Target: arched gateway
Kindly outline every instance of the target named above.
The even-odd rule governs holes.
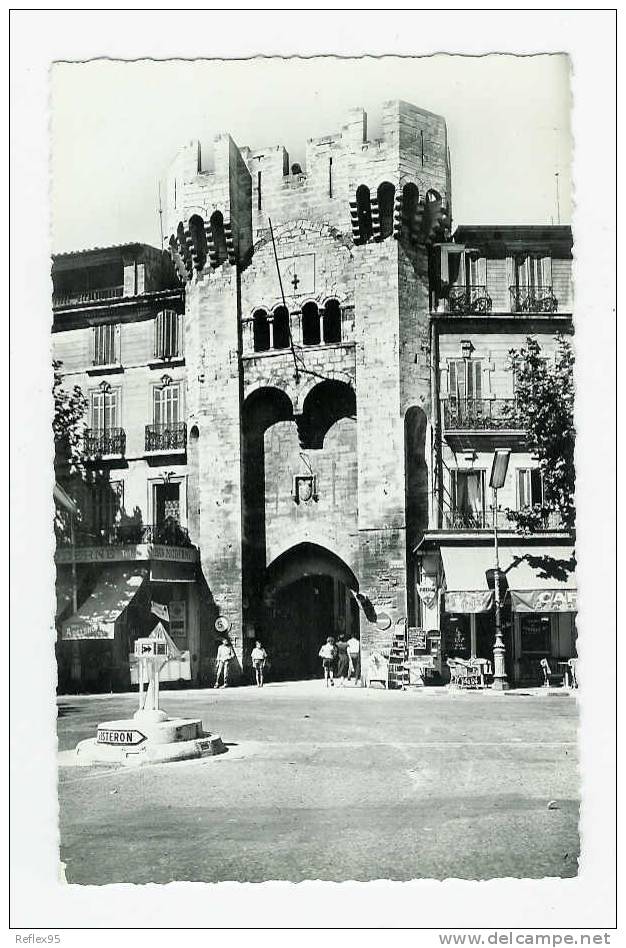
[[[280,555],[266,570],[263,595],[263,615],[259,632],[271,657],[273,679],[296,679],[316,677],[320,674],[319,649],[328,635],[359,634],[359,612],[353,593],[358,591],[358,579],[344,561],[327,549],[314,543],[299,543]]]

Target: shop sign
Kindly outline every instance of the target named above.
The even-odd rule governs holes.
[[[532,590],[521,592],[511,590],[512,604],[514,610],[520,612],[575,612],[577,608],[577,590],[572,589],[564,590]]]
[[[445,597],[445,608],[448,613],[479,613],[491,611],[494,599],[494,593],[491,589],[486,591],[470,591],[446,592]]]
[[[174,562],[196,562],[198,557],[197,550],[193,548],[177,547],[145,544],[131,545],[114,544],[109,546],[79,547],[65,547],[57,550],[54,560],[58,563],[82,562],[89,563],[156,560]]]
[[[437,595],[437,589],[433,583],[422,583],[417,585],[418,596],[426,608],[430,608],[434,605]]]
[[[83,621],[79,622],[69,623],[63,627],[61,635],[63,641],[75,641],[95,639],[112,640],[116,636],[113,623],[102,626],[95,622]]]
[[[408,645],[417,649],[425,649],[427,641],[425,630],[414,627],[409,627],[408,632]]]

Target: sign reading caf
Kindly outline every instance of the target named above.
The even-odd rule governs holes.
[[[577,608],[577,592],[574,588],[564,590],[532,590],[521,592],[511,590],[512,601],[514,608],[519,612],[574,612]]]

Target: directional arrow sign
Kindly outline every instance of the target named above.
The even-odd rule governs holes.
[[[136,729],[126,729],[98,728],[97,733],[97,742],[100,743],[121,746],[136,746],[144,742],[148,738],[143,733]]]

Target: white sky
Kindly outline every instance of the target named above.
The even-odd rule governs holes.
[[[555,171],[559,171],[560,221],[571,222],[571,152],[569,62],[565,55],[472,57],[440,55],[420,58],[288,59],[162,61],[58,63],[52,67],[52,194],[53,252],[114,244],[134,240],[159,245],[158,182],[181,144],[198,137],[203,145],[203,168],[210,162],[210,144],[216,132],[229,131],[238,145],[262,146],[284,143],[292,161],[304,164],[305,139],[340,130],[350,106],[363,106],[368,113],[368,138],[378,137],[382,102],[398,97],[446,117],[452,165],[454,224],[557,223]]]

